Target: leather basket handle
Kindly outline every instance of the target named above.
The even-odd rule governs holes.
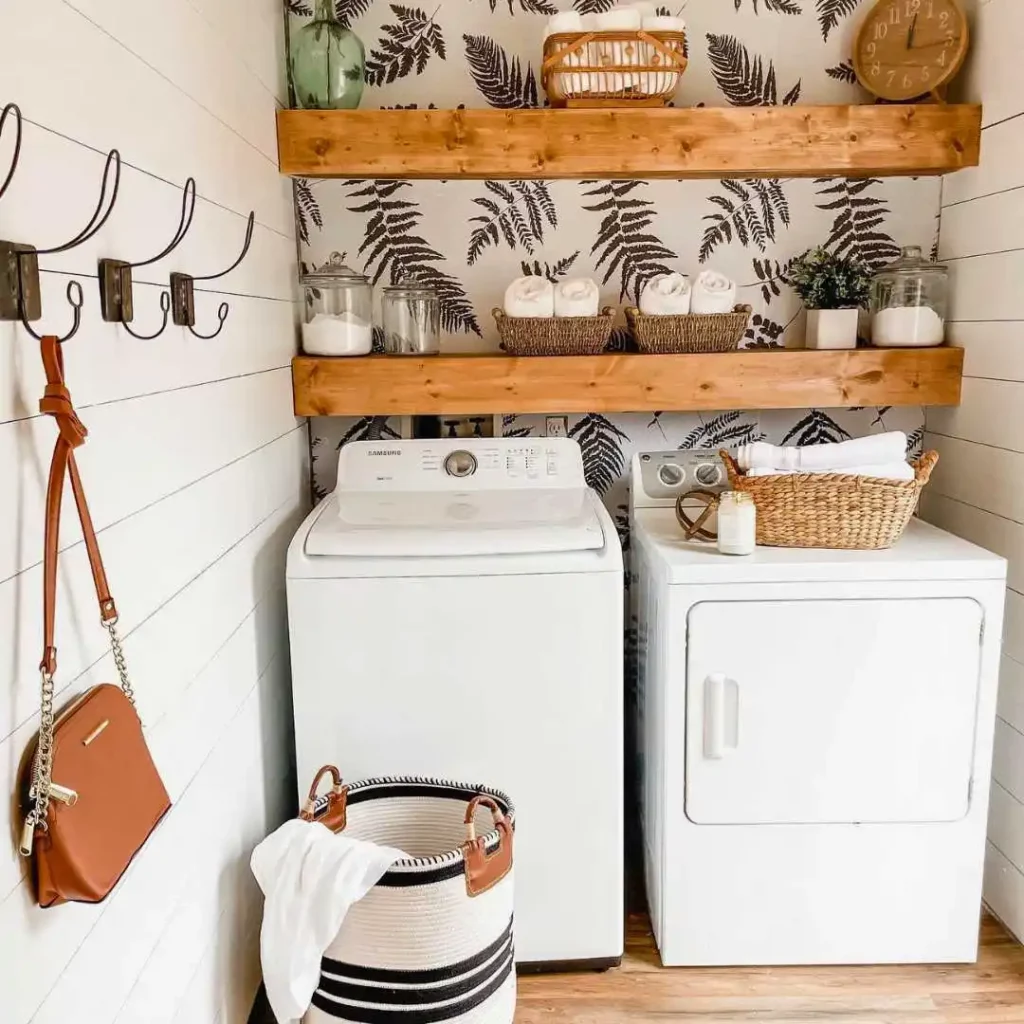
[[[495,800],[484,794],[477,794],[468,804],[464,818],[467,839],[462,848],[465,864],[466,891],[470,898],[484,893],[501,881],[511,871],[513,859],[513,833],[508,821]],[[494,825],[499,833],[498,845],[492,853],[488,854],[482,837],[477,837],[474,817],[479,806],[490,808]]]
[[[343,831],[346,825],[347,813],[347,788],[344,784],[339,770],[334,765],[325,765],[317,773],[310,788],[309,793],[299,815],[302,820],[321,823],[334,832]],[[316,805],[321,780],[328,774],[331,776],[332,786],[328,794],[326,806],[317,814]]]

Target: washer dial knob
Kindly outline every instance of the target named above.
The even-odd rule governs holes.
[[[680,485],[685,478],[685,472],[680,466],[674,463],[665,463],[658,468],[658,478],[661,483],[668,487],[675,487]]]
[[[445,459],[444,468],[448,475],[459,478],[471,476],[476,470],[478,465],[477,460],[471,452],[464,450],[457,450],[450,453]]]
[[[702,463],[696,470],[696,478],[699,483],[705,486],[714,486],[720,484],[722,477],[722,471],[720,467],[711,463]]]

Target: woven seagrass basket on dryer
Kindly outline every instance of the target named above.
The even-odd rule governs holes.
[[[751,495],[757,512],[757,545],[782,547],[873,550],[888,548],[898,541],[916,510],[920,496],[939,458],[937,451],[925,452],[914,464],[916,478],[912,481],[897,481],[840,474],[791,474],[778,476],[752,477],[743,474],[729,452],[722,450],[720,455],[726,467],[731,489]]]
[[[323,955],[319,982],[303,1024],[441,1022],[448,1024],[512,1024],[517,997],[512,934],[514,806],[505,794],[485,787],[416,777],[376,778],[346,786],[334,766],[325,766],[317,775],[301,814],[347,836],[403,849],[410,857],[395,862],[366,896],[351,906],[337,935]],[[315,796],[323,776],[331,775],[333,787],[325,797]]]

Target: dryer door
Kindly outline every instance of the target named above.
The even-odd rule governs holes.
[[[978,603],[968,598],[710,602],[695,605],[688,615],[688,651],[685,801],[687,818],[696,823],[813,823],[936,822],[962,819],[969,807],[983,613]]]

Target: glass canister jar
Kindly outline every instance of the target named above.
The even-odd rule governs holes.
[[[900,258],[877,272],[873,279],[871,288],[872,342],[877,347],[935,347],[943,344],[948,292],[948,267],[924,259],[920,246],[902,248]]]
[[[290,33],[289,64],[296,102],[302,109],[352,109],[359,105],[364,86],[365,56],[363,44],[355,33],[336,18],[333,0],[316,0],[313,19]]]
[[[300,282],[305,292],[305,321],[302,327],[302,342],[304,352],[311,355],[328,356],[351,356],[368,354],[372,348],[372,287],[367,277],[352,270],[344,264],[342,255],[335,252],[325,265],[302,277]]]
[[[440,301],[437,292],[432,288],[410,279],[405,279],[382,290],[382,321],[385,353],[395,355],[428,355],[440,353]]]

